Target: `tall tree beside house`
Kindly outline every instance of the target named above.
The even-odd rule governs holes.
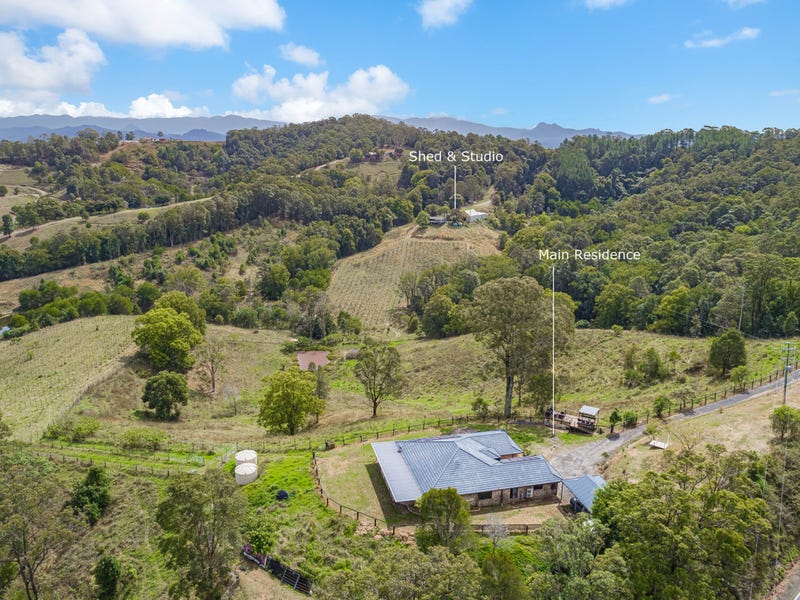
[[[417,500],[416,505],[420,512],[423,524],[416,529],[415,536],[418,545],[423,551],[433,546],[444,546],[454,553],[458,553],[469,548],[474,540],[474,533],[471,526],[469,510],[469,504],[460,496],[455,488],[438,489],[431,488]]]
[[[354,372],[356,377],[364,387],[365,393],[372,405],[372,418],[377,417],[378,406],[386,399],[396,394],[400,391],[403,380],[401,360],[398,350],[394,347],[387,344],[374,343],[363,346],[359,351]]]
[[[496,372],[505,378],[505,397],[504,414],[506,418],[511,417],[513,394],[516,380],[522,373],[533,374],[546,372],[551,366],[551,351],[553,327],[555,327],[556,352],[563,351],[571,341],[574,328],[574,310],[571,300],[563,294],[557,294],[555,300],[555,324],[551,318],[551,296],[531,277],[514,277],[496,279],[477,288],[474,293],[474,302],[468,314],[476,339],[483,342],[494,355],[494,365]]]

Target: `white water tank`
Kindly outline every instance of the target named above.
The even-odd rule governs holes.
[[[236,466],[243,464],[249,463],[257,465],[257,452],[253,450],[245,449],[236,453],[235,458],[235,462]]]
[[[246,485],[256,480],[258,476],[258,467],[252,463],[243,463],[235,467],[235,476],[236,482],[240,485]]]

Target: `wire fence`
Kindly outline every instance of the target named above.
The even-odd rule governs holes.
[[[371,524],[374,528],[379,529],[379,522],[384,530],[392,535],[396,535],[396,527],[390,524],[384,519],[370,514],[358,509],[344,505],[327,495],[322,485],[315,451],[312,455],[311,471],[315,484],[315,489],[327,507],[337,511],[341,515],[353,517],[357,521]]]

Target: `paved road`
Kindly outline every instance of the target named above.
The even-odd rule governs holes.
[[[594,474],[598,472],[600,464],[606,461],[608,457],[624,445],[640,437],[643,433],[645,425],[640,425],[634,428],[623,430],[588,443],[575,446],[566,446],[556,450],[549,460],[564,477],[576,477],[587,474]],[[676,414],[667,419],[670,423],[707,414],[723,409],[781,388],[784,380],[780,378],[772,382],[765,384],[750,391],[734,395],[723,400],[696,407],[692,410]],[[790,375],[789,380],[790,384],[796,383],[800,378],[800,368]]]

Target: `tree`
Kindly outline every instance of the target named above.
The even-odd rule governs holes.
[[[780,443],[784,443],[784,441],[794,441],[800,433],[800,410],[786,405],[782,405],[775,408],[770,416],[771,425],[773,431],[779,438]]]
[[[653,409],[656,417],[661,418],[664,416],[665,412],[669,412],[671,406],[671,402],[669,398],[664,395],[659,395],[655,400],[653,404]]]
[[[132,337],[141,350],[157,368],[167,368],[184,371],[191,367],[195,360],[190,354],[190,350],[202,341],[202,336],[185,314],[176,312],[173,308],[155,308],[136,318],[135,327],[132,333]]]
[[[134,294],[136,303],[141,311],[144,313],[150,310],[156,301],[161,295],[161,291],[152,283],[146,281],[137,286]]]
[[[750,377],[750,373],[748,368],[745,364],[735,367],[731,371],[730,379],[735,389],[741,391],[745,389],[747,382]]]
[[[5,214],[2,217],[2,230],[4,235],[10,236],[13,230],[13,221],[11,215]]]
[[[786,337],[792,337],[796,335],[798,331],[798,318],[797,313],[793,311],[789,313],[786,317],[783,322],[782,328],[783,332]],[[5,215],[4,217],[4,233],[5,231]],[[6,234],[6,235],[10,235],[10,232]]]
[[[361,347],[358,354],[354,372],[357,379],[364,387],[365,393],[372,405],[372,418],[377,417],[378,406],[387,398],[399,393],[403,380],[400,354],[396,348],[387,344],[369,344]]]
[[[163,371],[147,379],[142,399],[147,406],[155,411],[157,418],[164,420],[176,420],[180,414],[180,405],[186,405],[188,401],[188,389],[185,377],[179,373]]]
[[[119,582],[122,572],[120,561],[114,556],[104,553],[98,561],[94,570],[95,581],[99,588],[99,596],[100,600],[112,600],[116,595]]]
[[[445,336],[445,329],[449,322],[452,310],[455,305],[447,294],[437,292],[432,297],[427,304],[425,304],[421,321],[421,327],[426,336],[432,338],[440,338]]]
[[[206,325],[206,315],[204,310],[200,307],[195,299],[180,291],[173,291],[165,294],[160,297],[155,301],[153,306],[157,309],[166,308],[171,308],[179,313],[185,314],[198,332],[205,333]]]
[[[6,196],[8,192],[8,188],[4,185],[0,185],[0,197]]]
[[[481,572],[473,559],[466,553],[453,555],[446,548],[434,547],[424,554],[415,548],[403,545],[380,545],[374,558],[359,564],[351,570],[337,571],[325,580],[325,586],[320,586],[319,593],[323,600],[454,600],[481,600],[487,598],[481,592]]]
[[[159,504],[156,514],[156,521],[165,532],[158,545],[167,557],[167,566],[179,571],[180,577],[171,593],[187,595],[190,587],[199,598],[210,600],[222,598],[230,577],[230,569],[238,554],[240,539],[240,525],[246,514],[246,500],[230,476],[220,469],[210,469],[202,475],[179,474],[168,486],[166,499]]]
[[[32,457],[19,455],[0,456],[0,469],[3,473],[0,483],[0,563],[8,561],[15,564],[25,589],[26,597],[30,600],[38,599],[42,592],[38,578],[39,569],[51,555],[58,555],[70,544],[78,529],[78,524],[70,510],[64,510],[64,493],[49,475],[47,467]]]
[[[515,381],[524,371],[530,374],[542,373],[551,367],[551,341],[552,331],[550,298],[534,279],[528,277],[499,278],[477,288],[474,293],[474,301],[468,317],[474,328],[476,339],[483,342],[494,354],[496,371],[505,378],[505,396],[504,415],[510,419]],[[556,297],[556,319],[555,323],[556,351],[563,351],[571,340],[574,319],[571,301],[559,293]]]
[[[474,536],[470,521],[469,506],[465,500],[460,496],[455,488],[437,489],[432,487],[416,501],[416,507],[419,509],[423,524],[416,529],[415,536],[418,545],[423,551],[437,545],[446,547],[452,552],[457,554],[471,546]]]
[[[529,597],[529,591],[526,587],[520,570],[507,552],[496,549],[486,555],[481,566],[483,573],[483,589],[486,597],[495,600],[516,600]]]
[[[288,269],[281,263],[273,263],[263,268],[259,282],[259,288],[262,295],[269,300],[279,300],[289,285],[291,275]]]
[[[104,468],[92,466],[88,471],[83,481],[77,483],[73,491],[70,503],[76,513],[81,513],[85,515],[90,525],[95,525],[105,511],[110,502],[110,495],[111,481]]]
[[[416,225],[423,229],[427,228],[430,224],[430,215],[426,211],[422,210],[418,214],[415,220]]]
[[[173,291],[182,292],[187,295],[192,295],[205,286],[206,282],[204,275],[197,267],[190,265],[174,270],[167,278],[166,284],[168,289]]]
[[[711,342],[708,361],[710,365],[725,375],[728,371],[734,367],[746,364],[746,352],[744,336],[736,329],[729,329]]]
[[[216,386],[218,375],[224,372],[226,356],[224,343],[216,339],[207,338],[204,343],[200,345],[196,353],[197,363],[201,370],[203,377],[209,384],[209,393],[214,394],[216,390]]]
[[[265,428],[283,431],[293,435],[305,425],[309,414],[320,414],[324,409],[324,401],[317,397],[316,392],[317,379],[312,373],[300,370],[297,365],[285,370],[277,371],[270,376],[264,379],[266,384],[260,392],[261,399],[258,423]]]

